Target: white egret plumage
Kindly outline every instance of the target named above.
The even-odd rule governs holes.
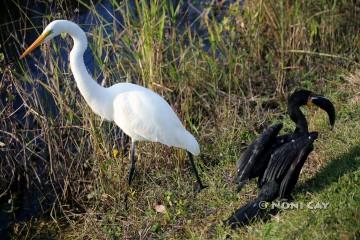
[[[131,139],[131,149],[130,153],[131,165],[129,172],[128,183],[130,187],[135,168],[135,143],[139,141],[146,141],[159,142],[166,145],[181,148],[187,151],[191,166],[198,183],[197,192],[204,188],[193,160],[193,155],[197,156],[200,152],[198,143],[194,137],[186,130],[175,113],[166,101],[160,96],[154,92],[148,89],[138,85],[130,83],[119,83],[107,88],[100,86],[90,75],[86,69],[84,62],[83,56],[88,44],[87,38],[83,30],[76,24],[67,20],[55,20],[46,27],[43,32],[25,52],[20,56],[21,60],[43,42],[47,41],[62,33],[67,33],[73,38],[73,47],[70,53],[70,66],[78,88],[87,103],[96,114],[109,121],[114,121]]]

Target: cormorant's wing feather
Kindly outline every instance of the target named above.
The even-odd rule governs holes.
[[[265,171],[262,182],[264,183],[269,181],[276,180],[283,178],[287,172],[292,162],[296,159],[304,145],[304,142],[300,139],[302,138],[298,138],[293,141],[287,143],[283,145],[274,152],[271,157],[270,161],[266,170]]]
[[[292,155],[293,151],[291,151],[292,144],[291,142],[283,145],[274,152],[271,156],[271,158],[267,167],[264,174],[262,182],[264,183],[272,180],[276,180],[278,177],[279,173],[281,173],[281,169],[285,167],[286,167],[287,161],[288,156],[289,158],[289,154]]]
[[[245,151],[238,162],[237,171],[237,181],[240,182],[249,179],[251,172],[253,169],[255,164],[262,164],[258,162],[261,161],[262,157],[267,149],[271,147],[271,146],[275,141],[276,137],[281,129],[283,124],[279,123],[281,124],[276,124],[271,126],[264,131]]]
[[[288,169],[286,174],[282,181],[280,186],[279,195],[281,198],[286,197],[286,194],[290,192],[295,185],[298,179],[301,170],[305,161],[310,153],[313,149],[313,140],[308,138],[301,138],[303,139],[299,139],[298,149],[296,158],[293,160],[289,168]]]
[[[276,178],[279,178],[284,175],[284,174],[287,170],[293,159],[296,158],[297,152],[297,147],[296,143],[292,142],[287,145],[282,154],[283,158],[283,162],[279,167],[279,169],[276,175]]]

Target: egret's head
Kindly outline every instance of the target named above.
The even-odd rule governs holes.
[[[44,29],[42,33],[31,45],[31,46],[26,49],[20,57],[20,59],[24,58],[27,55],[40,45],[41,43],[46,42],[50,40],[58,35],[64,31],[64,27],[66,20],[55,20],[48,24],[46,28]]]
[[[329,119],[330,124],[333,128],[333,126],[335,122],[336,112],[335,114],[335,109],[331,101],[327,98],[323,96],[315,94],[312,92],[307,90],[301,89],[300,89],[291,94],[288,100],[288,107],[289,109],[305,105],[309,107],[310,108],[315,105],[316,106],[327,112]]]

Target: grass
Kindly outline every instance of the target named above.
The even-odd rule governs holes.
[[[355,3],[347,1],[246,1],[242,8],[237,2],[224,8],[221,4],[194,2],[190,7],[181,1],[177,5],[158,0],[151,4],[111,1],[116,13],[121,13],[123,20],[122,28],[116,27],[118,19],[108,20],[101,16],[93,4],[79,0],[79,6],[93,14],[96,24],[87,31],[95,64],[94,77],[106,87],[121,81],[129,81],[149,87],[163,96],[171,105],[186,126],[198,139],[201,146],[201,155],[195,159],[204,180],[209,187],[199,194],[194,193],[194,182],[184,151],[152,143],[140,143],[137,150],[139,161],[129,200],[130,208],[126,211],[123,201],[127,189],[128,153],[129,141],[114,124],[104,122],[92,113],[80,95],[66,65],[67,59],[58,56],[61,51],[69,52],[71,39],[65,38],[44,48],[28,62],[21,62],[19,68],[2,65],[0,128],[1,156],[5,156],[1,164],[1,197],[5,201],[19,195],[18,183],[43,190],[40,199],[52,202],[52,208],[40,210],[51,218],[39,217],[19,222],[10,228],[13,238],[47,237],[73,239],[159,238],[164,239],[223,239],[230,235],[233,239],[262,238],[311,238],[354,239],[359,237],[358,183],[359,177],[358,141],[360,113],[358,92],[360,88],[359,62],[359,21],[353,21],[359,14],[359,8]],[[304,167],[295,195],[296,201],[325,201],[330,203],[330,208],[319,211],[305,209],[282,211],[268,222],[259,222],[235,232],[221,226],[221,221],[227,218],[232,211],[256,196],[255,184],[250,184],[239,194],[235,193],[233,181],[236,162],[244,149],[265,127],[274,122],[284,121],[284,131],[291,131],[294,127],[285,112],[285,98],[294,88],[303,87],[328,96],[336,105],[338,116],[335,130],[331,132],[328,128],[325,115],[317,110],[306,111],[311,128],[321,132],[314,151]],[[19,20],[1,25],[11,29],[16,22],[22,31],[13,33],[11,40],[22,44],[23,35],[36,27],[40,32],[43,26],[37,26],[22,9]],[[58,6],[60,17],[71,19],[72,8],[60,0]],[[200,11],[198,17],[190,22],[183,19],[193,11]],[[34,65],[43,73],[35,76],[28,72]],[[156,213],[155,205],[165,205],[166,213]],[[41,16],[47,24],[53,18],[53,14]],[[18,1],[13,0],[16,6],[21,7]]]

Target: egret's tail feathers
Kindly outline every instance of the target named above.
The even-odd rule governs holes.
[[[194,136],[191,134],[186,130],[181,133],[181,137],[179,137],[179,140],[181,140],[181,142],[184,148],[195,156],[199,155],[200,151],[200,148],[198,143]]]

